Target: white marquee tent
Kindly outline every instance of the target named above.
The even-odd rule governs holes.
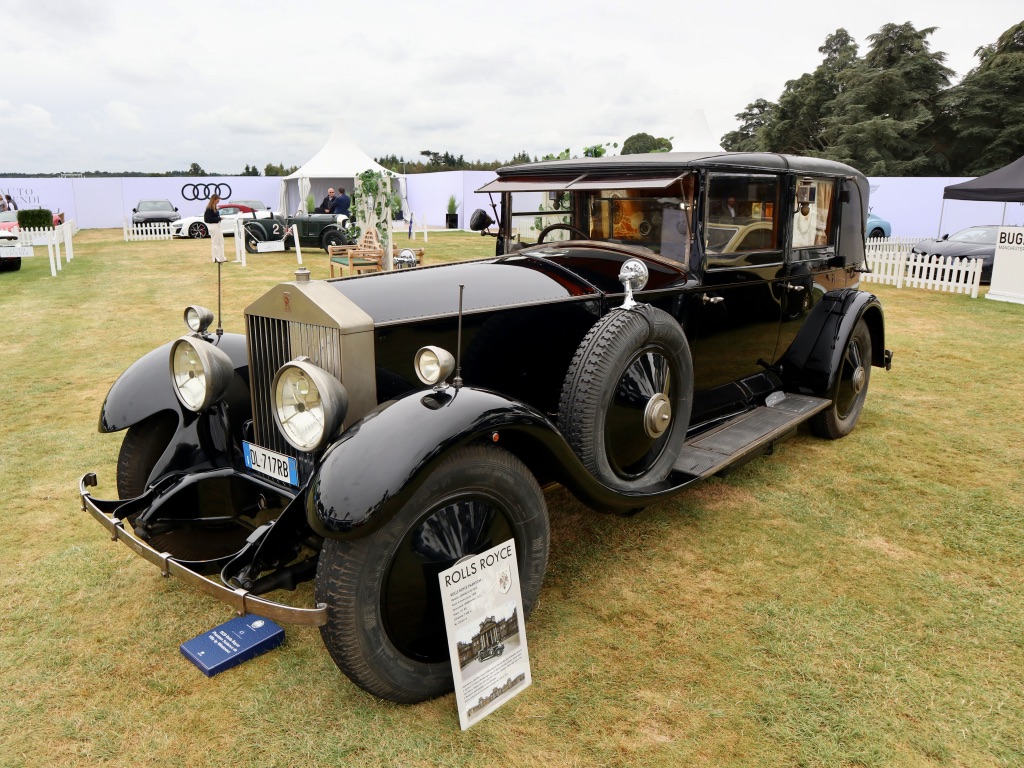
[[[328,141],[318,152],[296,171],[282,180],[280,194],[280,209],[283,213],[294,214],[301,204],[311,192],[317,205],[326,196],[328,188],[343,187],[350,196],[354,187],[356,175],[366,170],[387,171],[356,145],[349,134],[343,120],[339,119],[335,123]]]

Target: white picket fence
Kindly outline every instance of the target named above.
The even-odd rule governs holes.
[[[123,224],[124,238],[126,242],[133,241],[168,240],[172,239],[170,224],[166,222],[157,222],[138,224],[133,224],[130,228],[126,217]]]
[[[977,298],[981,278],[982,260],[918,254],[911,253],[912,246],[924,238],[891,237],[887,238],[868,238],[866,253],[869,272],[862,275],[862,281],[894,285],[899,289],[905,286],[956,293],[970,293],[972,298]]]
[[[18,230],[18,247],[32,249],[23,253],[23,257],[34,256],[34,247],[39,246],[46,246],[50,265],[51,276],[56,276],[63,268],[61,257],[61,247],[64,247],[64,264],[69,264],[74,257],[73,236],[79,231],[76,222],[72,219],[53,228],[23,228]]]

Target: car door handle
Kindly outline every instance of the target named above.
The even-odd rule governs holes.
[[[801,292],[805,290],[805,286],[800,285],[788,284],[787,289],[794,292]]]
[[[724,297],[718,296],[710,296],[707,294],[702,295],[702,302],[705,304],[718,304],[724,301]]]

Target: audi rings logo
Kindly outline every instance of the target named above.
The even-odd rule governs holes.
[[[226,199],[231,197],[232,191],[230,185],[223,183],[205,184],[185,184],[181,189],[182,198],[187,201],[208,200],[212,195],[216,195],[221,199]]]

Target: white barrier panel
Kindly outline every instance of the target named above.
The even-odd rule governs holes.
[[[172,239],[170,224],[165,222],[156,222],[140,224],[134,224],[129,228],[126,218],[123,226],[124,238],[126,242],[131,241],[170,240]]]
[[[972,298],[977,298],[981,279],[982,260],[919,254],[911,253],[913,245],[923,238],[872,238],[867,241],[866,257],[870,272],[862,275],[862,281],[893,285],[900,289],[905,286],[958,293],[970,293]]]

